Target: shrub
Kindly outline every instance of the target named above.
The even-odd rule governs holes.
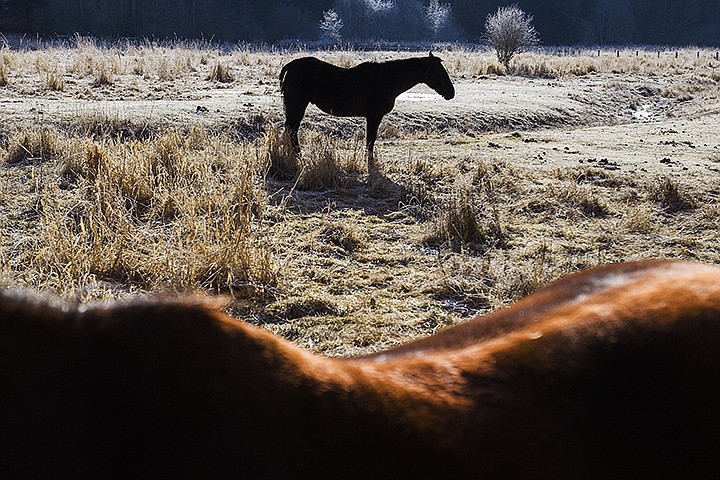
[[[510,62],[515,54],[521,52],[525,47],[539,44],[539,37],[532,23],[533,17],[528,15],[515,4],[509,6],[501,7],[493,14],[489,14],[485,22],[486,37],[496,52],[499,61],[508,69]]]

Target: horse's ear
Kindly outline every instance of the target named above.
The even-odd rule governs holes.
[[[429,52],[429,57],[431,58],[435,58],[433,54],[432,55],[432,51]]]

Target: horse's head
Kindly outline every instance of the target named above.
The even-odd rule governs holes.
[[[446,70],[442,64],[442,60],[434,55],[430,52],[429,57],[426,57],[425,61],[428,66],[423,82],[447,100],[454,98],[455,94],[455,90],[451,80]]]

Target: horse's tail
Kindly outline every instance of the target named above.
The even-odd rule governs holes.
[[[279,74],[279,79],[281,92],[285,93],[284,92],[284,82],[286,74],[287,74],[288,68],[290,64],[289,63],[285,65],[284,65],[281,70]]]

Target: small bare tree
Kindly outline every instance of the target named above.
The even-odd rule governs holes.
[[[323,12],[323,18],[319,25],[319,27],[322,32],[322,38],[326,39],[334,43],[338,43],[341,41],[342,37],[340,30],[343,28],[344,24],[342,19],[335,10],[331,9]]]
[[[452,9],[450,4],[440,4],[438,0],[433,0],[425,7],[424,7],[426,19],[434,39],[437,39],[441,31],[449,27],[452,21]]]
[[[493,14],[489,14],[485,22],[486,37],[495,50],[499,61],[508,69],[511,60],[515,54],[521,52],[525,47],[539,44],[539,36],[532,24],[533,17],[521,10],[517,4],[501,7]]]

